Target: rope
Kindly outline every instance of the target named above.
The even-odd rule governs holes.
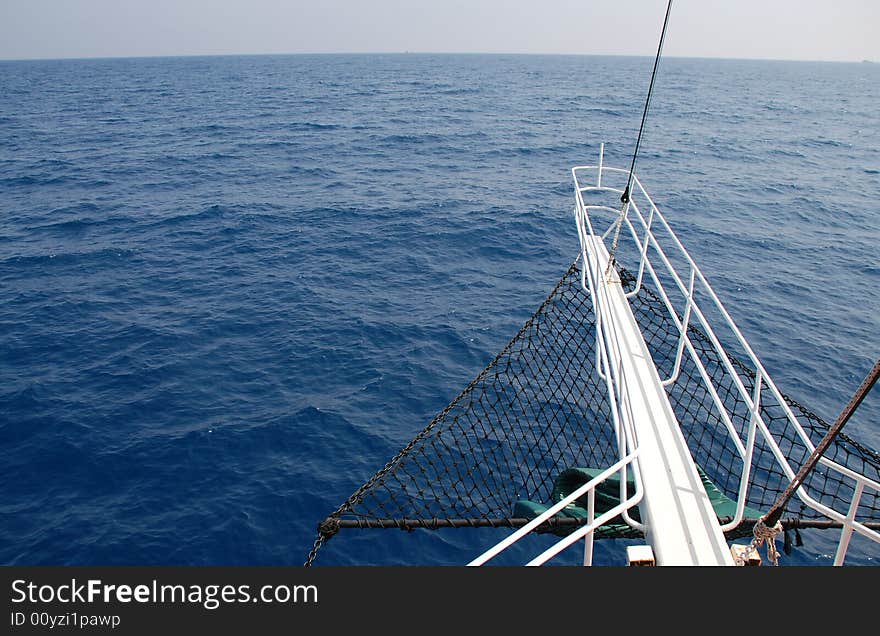
[[[462,518],[414,518],[403,517],[378,519],[368,518],[346,519],[330,518],[319,532],[320,537],[328,538],[343,529],[395,529],[410,531],[418,529],[433,530],[452,528],[520,528],[531,522],[533,518],[505,517]],[[826,530],[843,528],[843,524],[837,521],[822,519],[793,518],[783,518],[779,523],[783,531],[798,528]],[[536,529],[537,533],[549,529],[563,529],[568,531],[584,525],[588,522],[586,518],[556,516],[547,520]],[[753,535],[753,530],[742,531],[743,526],[753,526],[761,520],[757,518],[743,518],[738,526],[725,532],[734,538]],[[610,532],[610,525],[608,537],[621,538],[630,534],[629,530]],[[880,530],[880,522],[867,521],[862,524],[869,529]],[[719,524],[724,525],[732,521],[732,515],[718,518]],[[634,536],[642,536],[643,533],[637,531]]]
[[[754,537],[750,545],[750,550],[757,551],[766,542],[768,558],[776,567],[778,563],[779,554],[776,548],[775,541],[776,536],[782,533],[784,529],[781,523],[777,522],[772,526],[767,526],[763,520],[759,520],[755,525],[753,531]]]
[[[779,521],[784,510],[796,490],[803,482],[806,477],[814,468],[826,450],[867,395],[880,376],[880,358],[874,366],[835,422],[778,499],[770,511],[755,524],[753,531],[754,538],[751,544],[751,548],[757,550],[763,543],[767,543],[768,559],[772,561],[774,565],[778,565],[778,552],[775,546],[775,537],[783,531],[782,525]]]
[[[672,0],[668,0],[666,12],[647,94],[635,147],[632,158],[626,185],[621,197],[621,210],[617,222],[610,252],[609,259],[605,274],[607,276],[611,270],[619,240],[622,224],[627,215],[631,196],[631,190],[637,157],[639,153],[650,103],[652,97],[654,86],[671,11]]]
[[[787,503],[792,497],[796,489],[800,487],[806,477],[817,464],[819,460],[835,438],[867,395],[880,376],[880,360],[879,358],[854,395],[838,417],[838,419],[823,438],[774,505],[764,518],[765,523],[772,526],[779,520]]]

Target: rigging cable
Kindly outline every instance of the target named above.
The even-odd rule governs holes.
[[[635,147],[628,175],[626,186],[621,196],[621,210],[618,218],[606,271],[606,276],[610,271],[614,261],[614,256],[618,243],[623,221],[625,220],[628,211],[631,194],[631,190],[635,167],[641,144],[646,121],[663,47],[672,6],[672,0],[668,0],[666,12],[650,81]]]
[[[767,541],[771,559],[776,562],[773,542],[774,536],[781,531],[777,526],[785,508],[795,492],[802,484],[807,475],[811,472],[818,463],[824,453],[868,394],[880,376],[880,359],[878,359],[871,370],[829,430],[811,454],[785,490],[779,497],[770,510],[754,526],[754,539],[751,546],[756,547]]]

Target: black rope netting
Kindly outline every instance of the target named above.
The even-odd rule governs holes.
[[[596,334],[591,297],[581,286],[580,267],[576,261],[521,330],[469,386],[402,450],[319,526],[319,536],[306,564],[311,564],[322,542],[344,528],[375,528],[518,527],[531,520],[512,516],[516,500],[549,502],[555,477],[570,467],[607,468],[619,459],[606,386],[596,371]],[[694,361],[685,354],[677,381],[666,389],[694,459],[720,491],[736,500],[743,463]],[[629,301],[662,378],[673,370],[680,333],[660,298],[643,284]],[[691,325],[689,337],[740,439],[745,441],[751,414],[723,361],[704,332]],[[759,438],[755,446],[747,506],[766,512],[789,484],[766,442]],[[762,416],[795,471],[810,455],[783,408],[765,386],[761,393]],[[811,495],[825,505],[846,513],[855,483],[820,465],[804,482]],[[880,455],[841,433],[824,456],[874,480],[880,480]],[[793,400],[783,398],[815,445],[828,432],[828,423]],[[786,511],[785,527],[821,526],[821,515],[793,498]],[[875,491],[864,492],[857,515],[863,521],[880,522],[880,498]],[[557,517],[541,526],[542,531],[569,531],[584,520]],[[729,359],[750,395],[755,383],[754,373],[736,358]],[[619,524],[602,528],[595,537],[638,537],[638,532]],[[625,289],[636,287],[632,274],[618,268]],[[741,524],[729,537],[751,534],[752,525]]]

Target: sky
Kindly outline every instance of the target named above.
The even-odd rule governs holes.
[[[0,0],[0,59],[22,59],[242,54],[399,52],[432,52],[654,55],[667,0],[279,0]],[[663,54],[668,56],[845,61],[880,60],[880,0],[675,0]]]

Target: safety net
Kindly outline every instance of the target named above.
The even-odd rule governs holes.
[[[393,458],[318,526],[318,536],[305,564],[311,565],[325,540],[351,530],[522,527],[559,495],[559,477],[572,469],[605,469],[620,459],[607,390],[597,371],[596,331],[591,296],[582,288],[580,265],[576,260],[530,319],[485,369]],[[725,423],[696,362],[685,355],[676,381],[667,387],[668,398],[708,490],[729,503],[738,496],[743,461],[728,432],[731,424],[744,441],[752,415],[717,349],[702,330],[692,325],[688,329],[690,341],[730,419]],[[658,295],[643,283],[629,302],[661,377],[671,374],[681,333]],[[768,511],[789,483],[766,441],[756,440],[747,499],[747,518],[728,534],[729,538],[751,535],[755,511]],[[761,399],[762,418],[795,471],[811,454],[779,400]],[[854,482],[821,467],[809,474],[804,484],[814,499],[845,514],[853,496]],[[880,480],[880,455],[840,433],[824,456],[873,480]],[[803,527],[823,527],[829,521],[794,497],[789,503],[781,522],[786,531]],[[828,432],[829,424],[796,401],[782,397],[814,445]],[[560,514],[541,525],[537,532],[567,533],[587,521],[583,516]],[[866,491],[860,501],[856,518],[872,524],[880,521],[880,498],[875,491]],[[601,527],[595,537],[639,537],[639,532],[620,522]],[[755,380],[754,371],[727,353],[741,381],[751,393]],[[619,265],[617,270],[626,291],[635,290],[635,278]],[[715,506],[721,521],[729,521],[732,507]]]

